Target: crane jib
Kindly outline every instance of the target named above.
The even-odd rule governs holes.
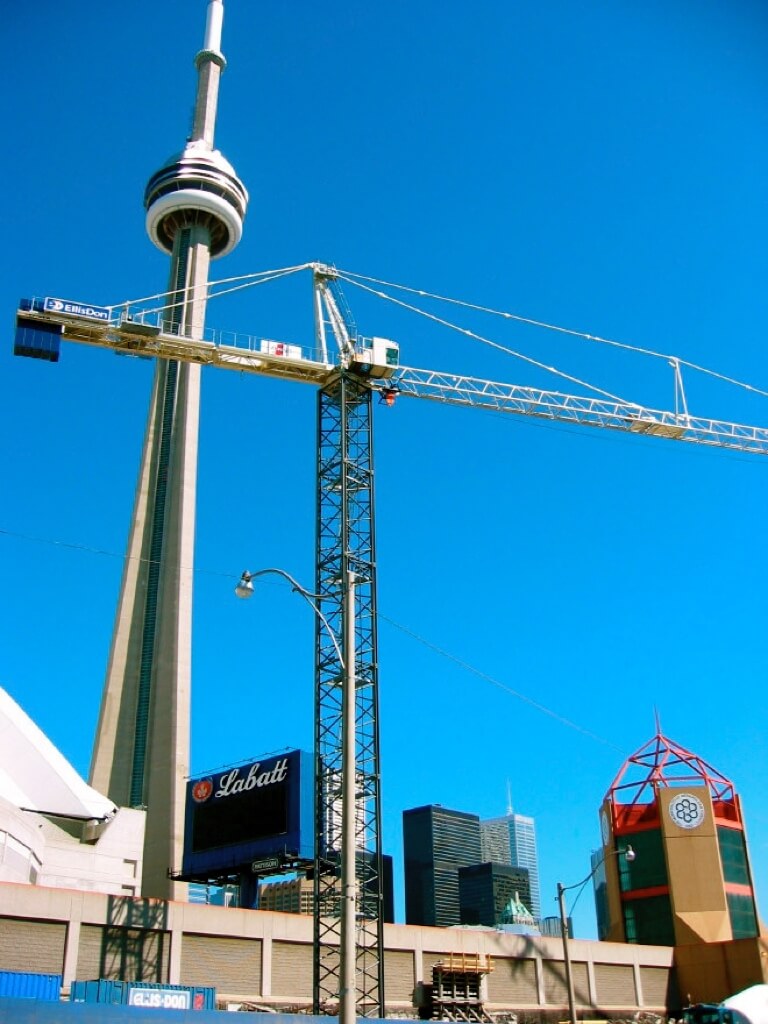
[[[466,376],[400,366],[397,342],[375,337],[357,344],[347,368],[369,381],[370,388],[379,391],[386,405],[391,406],[398,395],[540,418],[591,427],[600,427],[653,437],[697,443],[755,454],[768,454],[768,428],[753,426],[648,408],[629,403],[549,391]],[[169,323],[119,316],[105,320],[110,308],[47,298],[21,300],[17,314],[15,354],[57,362],[61,339],[111,349],[118,354],[171,359],[325,386],[339,370],[339,366],[296,345],[270,340],[231,336],[233,345],[219,339],[231,337],[219,333],[213,341],[173,333]]]

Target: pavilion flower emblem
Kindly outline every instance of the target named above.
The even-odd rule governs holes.
[[[690,793],[680,793],[669,803],[669,814],[672,821],[681,828],[688,829],[694,829],[703,823],[705,816],[704,805],[698,797]]]

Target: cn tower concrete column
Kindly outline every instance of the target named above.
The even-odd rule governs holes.
[[[171,435],[167,440],[170,451],[163,523],[164,571],[158,575],[157,611],[152,664],[151,696],[143,771],[146,817],[142,883],[142,893],[177,899],[186,897],[186,885],[169,879],[168,870],[180,870],[183,850],[186,781],[188,777],[190,755],[192,608],[201,367],[195,364],[167,362],[157,367],[173,410],[163,410]],[[178,334],[201,338],[205,316],[211,235],[205,226],[195,225],[176,233],[169,288],[178,287]],[[141,751],[136,751],[134,762],[139,764]]]
[[[91,768],[90,783],[118,804],[147,809],[141,895],[160,898],[183,899],[186,887],[168,876],[182,868],[185,790],[189,770],[193,563],[200,389],[200,366],[159,360],[156,370],[117,613]],[[220,49],[223,0],[209,0],[204,49],[196,57],[198,83],[193,134],[184,149],[151,177],[146,189],[147,230],[153,243],[171,256],[170,281],[162,325],[164,333],[203,337],[210,260],[228,254],[240,240],[249,195],[230,164],[212,145],[219,81],[225,62]]]
[[[183,898],[186,887],[168,878],[168,871],[180,870],[183,847],[185,785],[189,773],[191,688],[192,605],[200,385],[200,366],[159,360],[156,370],[122,587],[91,776],[91,784],[121,805],[147,808],[141,893],[161,898]],[[169,325],[175,333],[201,337],[204,318],[210,240],[207,228],[195,226],[179,231],[175,240],[169,292],[179,302],[169,310]]]

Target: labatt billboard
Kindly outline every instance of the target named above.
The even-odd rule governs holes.
[[[184,877],[198,877],[245,870],[255,860],[274,856],[280,860],[311,859],[313,855],[313,823],[312,754],[295,750],[191,779],[187,785],[184,856],[182,873]]]

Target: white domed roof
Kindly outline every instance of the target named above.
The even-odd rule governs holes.
[[[100,794],[86,783],[64,757],[4,689],[0,688],[0,795],[15,806],[43,812],[87,818],[104,818],[113,814],[116,808],[113,802]]]

